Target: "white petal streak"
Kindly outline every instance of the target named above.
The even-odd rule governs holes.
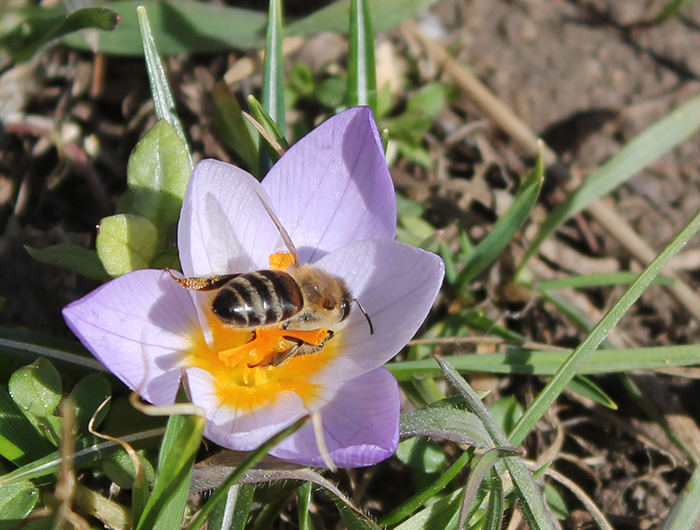
[[[178,244],[183,272],[186,276],[211,276],[217,274],[251,271],[269,267],[268,257],[274,251],[280,235],[260,200],[270,201],[266,193],[254,177],[233,165],[210,159],[199,162],[195,167],[185,194],[178,230]]]
[[[192,335],[199,328],[196,312],[189,293],[181,287],[165,272],[153,270],[139,270],[115,279],[65,308],[63,314],[69,326],[94,355],[111,371],[132,389],[137,391],[147,400],[155,404],[173,403],[181,373],[179,367],[185,352],[193,346]]]
[[[222,403],[217,393],[213,376],[207,371],[197,368],[191,368],[186,370],[189,388],[193,403],[203,408],[209,420],[205,429],[205,436],[221,446],[240,451],[254,450],[269,438],[292,424],[306,413],[302,399],[296,394],[289,391],[280,392],[272,403],[253,410],[232,407]]]
[[[357,306],[353,306],[347,325],[337,335],[338,343],[342,345],[338,355],[315,381],[348,379],[377,368],[396,355],[414,335],[425,319],[440,289],[444,275],[444,263],[439,256],[402,243],[390,241],[360,241],[346,246],[328,255],[317,262],[318,266],[345,280],[352,293],[366,310],[374,326],[374,335],[370,335],[368,324]]]

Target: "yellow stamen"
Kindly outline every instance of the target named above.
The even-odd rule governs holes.
[[[269,259],[270,267],[277,270],[286,270],[296,261],[296,257],[292,254],[288,252],[278,252],[270,255]]]
[[[214,314],[210,312],[208,322],[211,332],[211,340],[207,342],[198,327],[192,330],[193,346],[188,353],[188,365],[198,367],[210,373],[215,381],[215,390],[222,404],[243,411],[254,411],[274,403],[282,392],[292,392],[298,395],[307,406],[312,406],[321,395],[322,389],[313,379],[338,353],[342,343],[342,334],[333,334],[328,329],[306,330],[289,330],[276,326],[249,331],[236,329],[221,322]],[[296,347],[306,345],[316,347],[318,351],[301,355],[294,355]]]

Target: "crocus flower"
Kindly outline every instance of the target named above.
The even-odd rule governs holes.
[[[227,163],[206,159],[195,166],[185,194],[178,229],[178,249],[183,274],[188,277],[204,277],[271,269],[271,257],[280,255],[280,232],[270,216],[275,214],[297,248],[299,263],[309,263],[343,280],[372,320],[374,334],[356,303],[319,351],[295,356],[276,364],[257,362],[271,354],[274,341],[263,341],[264,330],[248,331],[225,324],[211,312],[213,292],[193,292],[181,286],[167,271],[142,269],[117,278],[63,309],[68,326],[103,364],[133,390],[155,405],[172,404],[184,375],[192,402],[204,409],[208,420],[204,435],[225,448],[251,450],[307,414],[320,415],[324,439],[333,462],[340,467],[369,466],[392,455],[398,443],[399,392],[396,380],[382,365],[399,352],[421,325],[434,301],[442,281],[445,266],[437,255],[394,241],[396,226],[396,199],[378,133],[369,109],[357,106],[329,119],[290,148],[261,183],[244,171]],[[302,464],[324,465],[310,422],[273,449],[272,455]]]

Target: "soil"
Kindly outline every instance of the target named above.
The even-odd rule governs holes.
[[[700,3],[689,3],[679,15],[659,26],[647,24],[666,2],[627,0],[443,0],[417,20],[422,31],[442,42],[561,156],[575,181],[604,162],[640,132],[699,91],[700,72]],[[154,123],[145,69],[140,59],[98,58],[58,46],[43,52],[33,62],[8,68],[0,78],[0,111],[5,129],[0,151],[0,292],[5,301],[1,325],[25,328],[52,336],[71,337],[60,315],[61,307],[95,287],[98,283],[31,259],[23,246],[43,247],[58,243],[94,244],[94,228],[124,190],[126,161],[138,138]],[[664,418],[680,418],[670,426],[696,452],[699,386],[690,370],[685,378],[662,375],[605,376],[594,380],[619,403],[617,412],[604,410],[571,393],[558,404],[526,446],[533,461],[549,450],[554,469],[580,485],[618,529],[658,528],[692,471],[687,455],[676,448],[621,387],[636,384]],[[459,218],[475,239],[488,232],[516,178],[532,164],[514,142],[489,123],[447,146],[446,139],[463,125],[481,120],[483,113],[463,94],[438,119],[426,138],[439,168],[436,174],[400,161],[394,173],[398,187],[409,196],[451,208],[434,208],[430,221],[446,227]],[[660,250],[700,206],[699,144],[697,134],[611,194],[615,209],[654,249]],[[213,132],[213,112],[205,95],[240,54],[172,58],[167,62],[183,119],[198,157],[232,158]],[[641,269],[632,255],[585,214],[565,225],[553,241],[574,254],[573,265],[548,254],[537,262],[546,275]],[[661,288],[652,288],[619,326],[618,339],[625,345],[657,345],[698,342],[700,327],[679,302]],[[494,296],[510,265],[506,256],[488,277],[480,280],[485,295],[481,306],[488,315],[539,342],[571,347],[585,335],[548,305],[536,300],[516,307]],[[389,41],[411,70],[417,84],[439,79],[440,72],[398,28],[378,39]],[[493,399],[513,393],[526,405],[543,383],[535,378],[484,379]],[[597,289],[571,295],[593,322],[619,293],[619,289]],[[566,528],[594,528],[594,523],[575,494],[553,481],[572,513],[562,524]],[[696,241],[678,262],[679,273],[695,288],[700,280],[700,250]],[[542,211],[562,198],[567,183],[550,182]],[[259,86],[259,75],[244,81],[244,88]],[[395,464],[387,464],[376,475],[391,474]],[[473,187],[449,183],[467,180]]]

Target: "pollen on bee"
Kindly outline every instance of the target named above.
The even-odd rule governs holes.
[[[296,259],[294,255],[288,252],[277,252],[270,255],[269,259],[270,267],[277,270],[286,270],[294,263]]]

